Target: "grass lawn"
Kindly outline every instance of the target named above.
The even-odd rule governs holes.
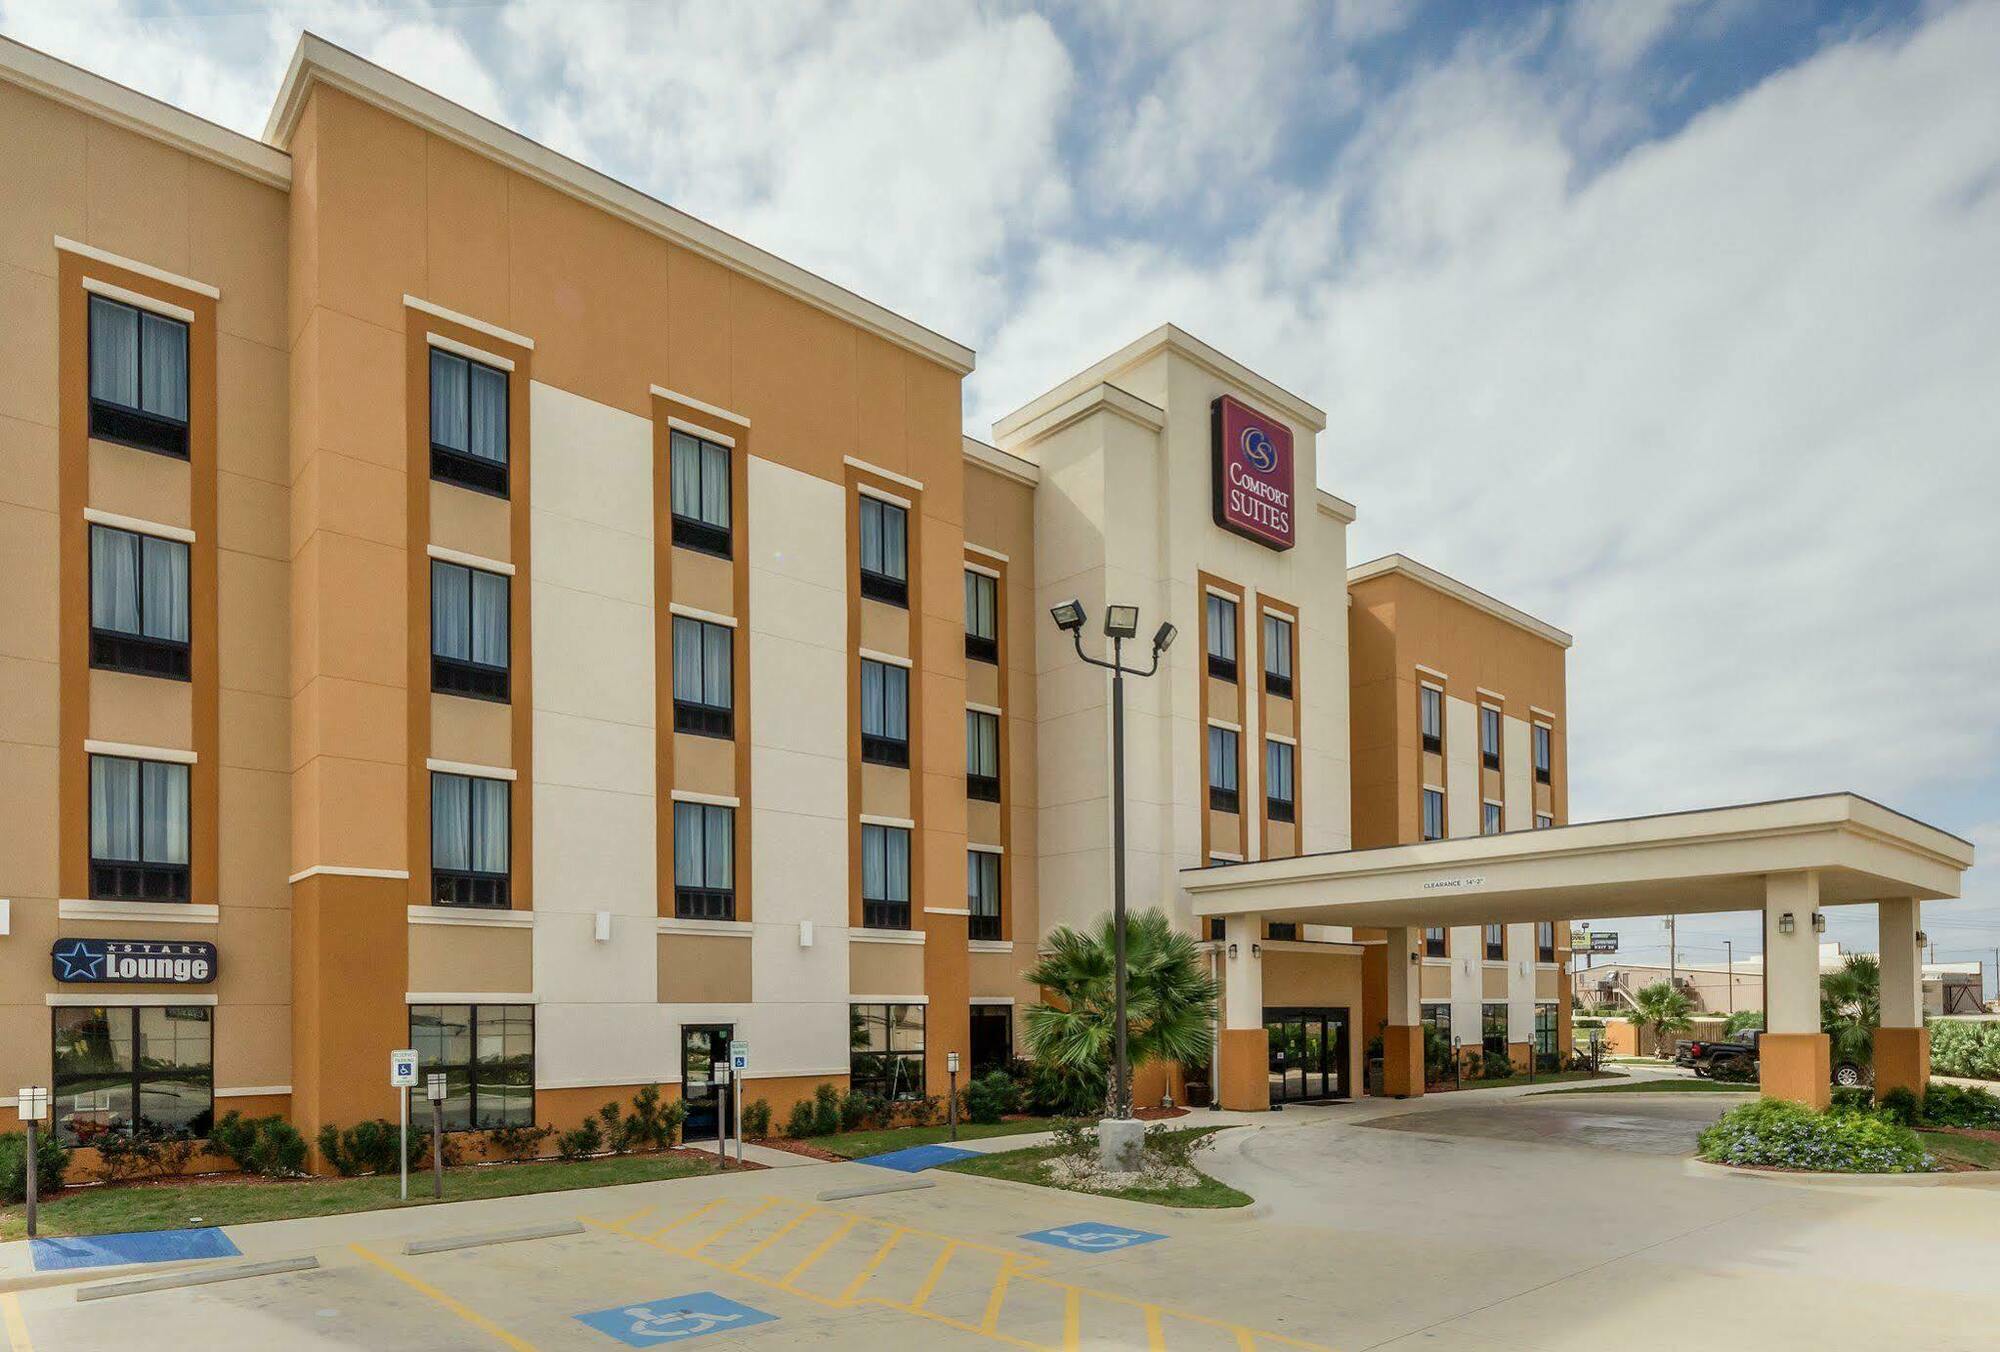
[[[803,1138],[802,1142],[851,1159],[860,1159],[910,1147],[950,1142],[951,1132],[947,1125],[866,1130]],[[1049,1131],[1060,1121],[1054,1118],[1028,1118],[989,1124],[959,1123],[959,1140],[968,1140]]]
[[[1981,1138],[1936,1131],[1919,1131],[1918,1134],[1925,1148],[1942,1162],[1984,1169],[2000,1169],[2000,1143]]]
[[[1628,1093],[1721,1093],[1756,1094],[1761,1091],[1756,1083],[1741,1084],[1691,1079],[1666,1080],[1592,1084],[1546,1091],[1551,1094]]]
[[[430,1174],[411,1171],[409,1202],[398,1202],[395,1176],[258,1182],[237,1179],[157,1185],[96,1187],[67,1191],[40,1204],[40,1235],[50,1237],[177,1228],[193,1224],[220,1225],[432,1205]],[[443,1201],[460,1201],[680,1178],[714,1171],[713,1164],[682,1156],[620,1156],[598,1160],[459,1168],[445,1172]],[[0,1240],[25,1236],[24,1207],[0,1207]]]
[[[1231,1208],[1249,1205],[1254,1199],[1198,1171],[1200,1181],[1192,1187],[1177,1189],[1151,1189],[1139,1188],[1103,1193],[1090,1192],[1083,1195],[1112,1197],[1130,1201],[1185,1208]],[[1060,1152],[1057,1146],[1041,1146],[962,1160],[943,1166],[946,1170],[1054,1188],[1039,1166]],[[1224,1128],[1218,1127],[1185,1128],[1171,1134],[1206,1136]]]
[[[1554,1084],[1577,1081],[1598,1081],[1621,1080],[1626,1078],[1621,1072],[1600,1072],[1594,1075],[1587,1071],[1537,1073],[1532,1079],[1524,1073],[1501,1079],[1465,1079],[1457,1091],[1451,1090],[1449,1080],[1436,1092],[1457,1092],[1525,1086],[1531,1084]]]

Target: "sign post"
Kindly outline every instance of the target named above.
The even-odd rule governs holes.
[[[958,1126],[956,1086],[960,1058],[958,1051],[949,1051],[947,1055],[947,1064],[949,1084],[948,1107],[948,1119],[950,1131],[950,1140],[954,1142],[958,1139]]]
[[[725,1061],[713,1061],[711,1065],[711,1096],[716,1106],[716,1142],[717,1172],[721,1171],[727,1166],[726,1141],[727,1096],[730,1082],[729,1063]]]
[[[17,1101],[18,1115],[25,1128],[24,1180],[25,1184],[26,1232],[29,1238],[36,1238],[38,1227],[38,1126],[49,1114],[49,1090],[41,1085],[20,1088]]]
[[[411,1048],[392,1051],[390,1085],[398,1090],[399,1104],[399,1200],[408,1200],[408,1156],[409,1090],[417,1083],[418,1067],[417,1053]]]
[[[433,1197],[441,1200],[443,1176],[442,1141],[442,1103],[446,1095],[446,1074],[432,1071],[427,1078],[427,1092],[431,1108],[433,1141],[432,1145],[433,1165]]]
[[[733,1116],[736,1127],[736,1159],[739,1166],[743,1163],[743,1143],[744,1133],[742,1113],[742,1085],[744,1074],[748,1070],[749,1047],[747,1042],[732,1041],[730,1045],[730,1064],[734,1111]]]

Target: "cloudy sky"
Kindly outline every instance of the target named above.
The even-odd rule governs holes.
[[[1320,483],[1359,505],[1354,559],[1400,549],[1576,633],[1569,670],[1573,817],[1579,820],[1836,789],[1863,793],[1973,839],[1992,861],[1926,923],[1943,959],[1992,957],[2000,938],[2000,145],[2000,5],[1607,0],[1571,4],[1331,3],[832,4],[436,3],[0,0],[0,31],[255,135],[303,26],[978,348],[965,424],[982,435],[996,416],[1163,320],[1177,322],[1326,408]],[[1726,936],[1755,952],[1752,922],[1696,916],[1681,927],[1683,960],[1717,961]],[[1833,912],[1833,937],[1873,947],[1873,914]],[[1658,923],[1623,921],[1628,948],[1665,952]]]

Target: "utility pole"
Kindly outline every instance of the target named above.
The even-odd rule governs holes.
[[[1669,950],[1670,986],[1678,989],[1677,958],[1677,915],[1670,915],[1666,923],[1669,934]]]
[[[1732,1015],[1735,1011],[1734,998],[1733,963],[1733,941],[1725,940],[1728,994],[1728,1013]]]

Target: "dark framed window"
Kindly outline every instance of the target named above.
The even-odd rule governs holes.
[[[862,760],[878,764],[905,767],[909,764],[908,726],[909,670],[905,667],[864,658],[861,662],[861,708]]]
[[[1214,811],[1239,812],[1239,734],[1233,729],[1210,725],[1208,729],[1208,770],[1209,804]]]
[[[481,1130],[498,1127],[531,1125],[534,1121],[535,1022],[533,1005],[410,1005],[409,1010],[409,1046],[417,1052],[420,1076],[443,1072],[446,1078],[446,1096],[442,1104],[442,1126],[449,1131]]]
[[[1506,941],[1505,926],[1501,924],[1488,924],[1483,927],[1483,948],[1485,960],[1492,961],[1504,960],[1506,956]]]
[[[187,902],[190,898],[189,835],[189,767],[185,764],[103,755],[90,756],[90,886],[93,899],[171,902]]]
[[[511,784],[507,780],[433,772],[431,778],[431,801],[433,903],[439,905],[505,908],[511,905]]]
[[[863,494],[859,501],[861,543],[860,556],[860,588],[863,596],[890,604],[908,607],[907,555],[907,512],[904,508]]]
[[[1207,923],[1207,936],[1210,941],[1221,942],[1226,940],[1226,921],[1221,917],[1211,917]]]
[[[1503,830],[1503,804],[1491,801],[1482,801],[1481,833],[1485,835],[1500,834]]]
[[[724,739],[733,737],[733,630],[727,626],[678,615],[672,619],[674,720],[675,731]]]
[[[430,351],[430,431],[432,479],[505,498],[509,492],[509,372],[433,347]]]
[[[906,828],[864,823],[862,827],[862,894],[863,926],[867,928],[906,930],[911,929],[911,876],[910,831]]]
[[[1266,693],[1286,698],[1293,698],[1294,628],[1292,621],[1267,613],[1262,617],[1264,676]]]
[[[107,1134],[129,1134],[137,1127],[165,1133],[184,1132],[205,1138],[213,1126],[213,1009],[203,1005],[164,1005],[133,1007],[63,1007],[52,1010],[53,1075],[50,1097],[55,1130],[65,1145],[88,1145]]]
[[[94,294],[88,298],[89,436],[179,458],[189,457],[189,328],[185,322]]]
[[[1494,707],[1482,705],[1480,709],[1480,738],[1482,767],[1496,770],[1501,768],[1502,711]]]
[[[1011,1006],[974,1004],[971,1008],[969,1033],[971,1078],[980,1078],[996,1070],[1003,1070],[1013,1058],[1013,1011]]]
[[[1295,769],[1296,749],[1294,745],[1272,739],[1266,742],[1266,808],[1269,821],[1289,823],[1295,821]]]
[[[998,663],[997,612],[997,579],[985,573],[967,569],[964,575],[965,603],[965,652],[969,659],[991,663]]]
[[[1267,927],[1267,938],[1273,940],[1294,941],[1299,939],[1299,925],[1295,922],[1270,922]]]
[[[1421,797],[1421,839],[1425,841],[1442,840],[1445,835],[1445,806],[1444,795],[1441,790],[1424,788]]]
[[[1558,1049],[1558,1006],[1553,1003],[1537,1003],[1535,1008],[1534,1049],[1538,1059],[1556,1056]]]
[[[1238,609],[1235,601],[1209,592],[1206,596],[1206,641],[1207,665],[1210,676],[1234,682],[1238,676]]]
[[[922,1098],[926,1078],[924,1062],[926,1007],[920,1004],[857,1004],[850,1006],[850,1083],[852,1091],[888,1101]]]
[[[1538,723],[1533,726],[1532,738],[1534,778],[1536,783],[1547,784],[1551,783],[1552,747],[1552,730],[1548,725]]]
[[[1554,821],[1552,814],[1536,813],[1534,823],[1536,829],[1547,829],[1553,827]]]
[[[90,527],[91,667],[182,680],[190,678],[189,546],[183,542],[95,524]]]
[[[993,851],[970,849],[967,854],[968,882],[969,938],[977,940],[997,940],[1003,938],[1000,900],[1001,878],[1001,856]]]
[[[1556,941],[1555,926],[1553,922],[1536,922],[1536,932],[1537,962],[1542,963],[1554,963],[1556,959]]]
[[[1448,932],[1446,927],[1426,927],[1423,932],[1424,938],[1423,954],[1427,957],[1448,957]]]
[[[999,761],[999,718],[990,712],[968,709],[966,713],[967,769],[967,796],[972,799],[994,802],[1000,801]]]
[[[1451,1036],[1451,1007],[1449,1003],[1441,1002],[1427,1002],[1420,1005],[1420,1021],[1424,1024],[1437,1029],[1448,1042]]]
[[[1426,685],[1420,687],[1420,727],[1423,752],[1441,752],[1443,736],[1442,707],[1442,690]]]
[[[670,509],[673,545],[726,558],[732,555],[732,500],[730,447],[674,429],[670,437]]]
[[[432,690],[439,692],[498,702],[510,700],[510,579],[501,574],[433,559],[431,563],[432,653]]]
[[[735,809],[725,805],[677,801],[673,805],[675,888],[675,916],[685,919],[732,920],[735,916],[734,867]]]
[[[1482,1033],[1482,1048],[1487,1054],[1507,1055],[1509,1033],[1508,1006],[1504,1003],[1483,1003],[1481,1007]]]

